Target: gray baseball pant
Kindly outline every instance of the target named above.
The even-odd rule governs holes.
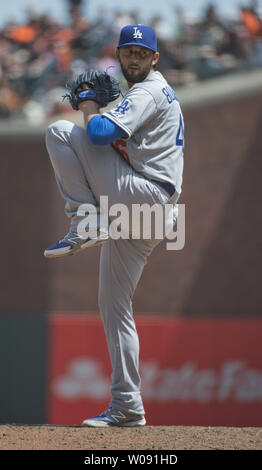
[[[164,204],[170,198],[164,190],[155,191],[155,185],[139,174],[110,146],[96,146],[91,143],[84,129],[68,121],[60,120],[48,127],[46,137],[46,144],[59,189],[66,202],[65,212],[71,221],[71,230],[75,230],[80,218],[76,216],[79,205],[89,203],[98,207],[100,196],[108,196],[109,205],[119,203],[125,204],[130,210],[132,204]],[[107,341],[112,367],[111,406],[116,409],[141,416],[145,414],[140,390],[139,359],[139,341],[133,316],[132,303],[132,298],[148,257],[160,240],[126,239],[119,239],[104,243],[101,248],[99,278],[99,288],[98,301]]]

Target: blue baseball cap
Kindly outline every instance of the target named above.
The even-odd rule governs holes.
[[[157,53],[157,41],[155,31],[150,27],[138,24],[139,25],[128,25],[122,28],[120,33],[119,42],[117,47],[119,48],[124,46],[133,45],[144,47],[153,51]]]

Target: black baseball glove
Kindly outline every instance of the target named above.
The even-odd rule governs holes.
[[[107,106],[109,102],[116,100],[121,93],[119,81],[106,72],[102,72],[92,69],[91,69],[79,75],[71,84],[67,84],[66,87],[69,91],[63,98],[68,98],[71,105],[74,110],[79,110],[79,103],[89,100],[96,101],[102,108]],[[81,85],[86,84],[88,85],[88,89],[81,90]]]

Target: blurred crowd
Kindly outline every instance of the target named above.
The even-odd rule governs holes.
[[[25,23],[8,22],[0,31],[0,118],[19,117],[25,118],[33,124],[38,124],[57,114],[72,111],[67,102],[62,103],[66,83],[90,66],[102,70],[106,70],[124,83],[120,68],[115,56],[116,45],[120,29],[125,25],[141,23],[138,12],[115,12],[113,21],[101,13],[100,19],[92,22],[83,12],[83,0],[65,0],[65,6],[68,10],[68,24],[61,24],[50,15],[40,15],[32,9],[27,9]],[[205,79],[227,73],[262,66],[262,23],[256,8],[256,2],[252,1],[248,6],[240,8],[238,17],[233,20],[221,19],[213,5],[208,3],[200,21],[193,20],[187,11],[177,7],[171,12],[174,16],[174,26],[159,16],[151,18],[151,26],[156,30],[161,58],[158,68],[173,86],[178,87],[193,81]]]

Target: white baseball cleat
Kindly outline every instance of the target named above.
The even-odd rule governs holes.
[[[119,410],[114,410],[110,408],[100,414],[100,415],[87,419],[82,422],[82,426],[95,427],[109,427],[114,426],[125,427],[129,427],[144,426],[146,423],[145,417],[129,413],[125,413]]]
[[[53,245],[47,248],[44,252],[44,256],[48,258],[54,258],[72,255],[78,251],[90,247],[99,245],[109,240],[109,236],[107,231],[102,229],[97,229],[96,235],[94,237],[82,238],[75,232],[68,232],[65,237]]]

